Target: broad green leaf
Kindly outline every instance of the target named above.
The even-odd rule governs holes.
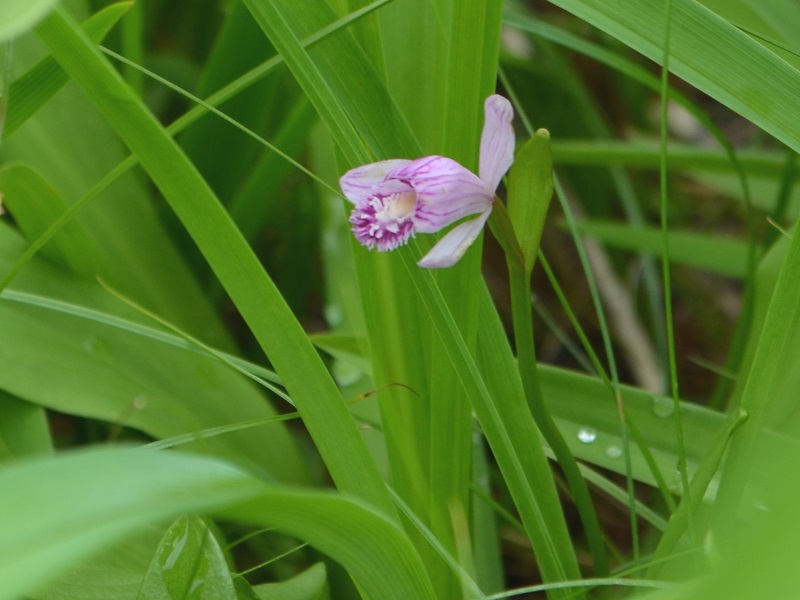
[[[386,516],[356,499],[324,492],[292,491],[275,490],[245,503],[219,512],[221,518],[264,525],[271,525],[288,534],[304,540],[344,566],[368,597],[392,599],[420,599],[431,600],[435,597],[421,559],[404,531]]]
[[[30,29],[58,4],[58,0],[4,0],[0,7],[0,43],[20,35]]]
[[[726,276],[741,278],[746,277],[748,248],[745,241],[672,228],[669,233],[671,262],[701,269]],[[600,221],[586,221],[578,224],[578,230],[584,234],[593,237],[610,246],[640,253],[661,256],[662,249],[661,231],[653,227],[632,227],[626,224]]]
[[[16,397],[0,388],[0,446],[3,460],[12,459],[51,453],[53,446],[45,413],[41,407]]]
[[[498,58],[500,49],[500,32],[502,25],[502,4],[491,0],[463,0],[459,2],[438,1],[438,9],[445,24],[446,62],[442,64],[438,76],[447,82],[436,94],[443,98],[444,107],[442,111],[445,122],[438,126],[445,155],[453,158],[476,172],[478,167],[479,131],[483,123],[483,102],[496,88]],[[472,298],[477,302],[478,294],[477,288],[472,291]],[[424,54],[418,57],[418,63],[426,62],[427,58]],[[476,263],[473,273],[477,273],[479,269]]]
[[[442,92],[448,54],[448,34],[444,21],[446,10],[443,2],[407,2],[390,2],[378,13],[383,53],[382,59],[386,67],[386,84],[392,96],[408,119],[409,125],[427,153],[441,153],[445,151],[444,122],[445,96]]]
[[[323,600],[325,591],[327,581],[325,563],[317,563],[293,578],[277,583],[267,583],[258,585],[253,588],[259,600]]]
[[[797,68],[800,64],[800,57],[797,56],[798,48],[795,32],[800,22],[796,4],[791,0],[700,0],[702,4],[737,26],[766,47]]]
[[[799,448],[794,440],[782,453],[774,454],[769,463],[762,465],[768,485],[758,502],[757,511],[746,511],[751,518],[737,520],[735,537],[736,542],[714,560],[707,562],[708,568],[702,575],[670,590],[646,596],[647,600],[705,600],[711,598],[735,598],[739,600],[757,600],[767,595],[772,598],[792,598],[800,596],[800,581],[797,577],[793,558],[800,550],[800,521],[797,517],[796,500],[800,487],[796,465]]]
[[[143,578],[164,531],[164,525],[148,525],[140,528],[85,560],[78,566],[69,570],[48,587],[47,591],[36,595],[36,600],[107,600],[111,598],[115,600],[136,600]]]
[[[46,589],[46,584],[104,548],[140,530],[142,526],[190,512],[208,510],[254,497],[263,492],[263,484],[229,465],[210,458],[203,459],[176,453],[158,453],[132,449],[97,448],[51,458],[18,462],[0,472],[0,528],[4,533],[0,541],[0,598],[10,600]]]
[[[253,419],[269,418],[275,414],[250,382],[214,360],[97,322],[0,299],[0,328],[3,332],[0,348],[0,387],[32,403],[66,413],[89,417],[138,429],[156,438],[164,438]],[[35,258],[14,282],[13,289],[90,308],[162,331],[160,326],[144,320],[142,316],[120,302],[95,282],[87,281]],[[208,451],[255,463],[282,481],[306,482],[306,468],[283,424],[273,423],[267,428],[233,433],[201,444]],[[5,225],[0,223],[0,271],[6,271],[24,249],[23,242]]]
[[[181,516],[167,530],[160,541],[143,581],[136,600],[236,600],[236,594],[230,572],[219,544],[213,534],[200,518]]]
[[[719,522],[725,525],[724,534],[731,535],[747,481],[760,470],[754,464],[758,449],[763,448],[767,425],[771,425],[797,436],[797,420],[793,416],[800,380],[797,376],[797,355],[794,344],[800,325],[800,309],[797,300],[800,295],[800,279],[796,276],[800,265],[800,237],[795,226],[791,239],[781,239],[761,263],[758,280],[759,284],[752,338],[744,363],[743,372],[735,393],[734,406],[741,406],[751,419],[733,439],[720,484]]]
[[[597,378],[543,365],[541,371],[543,394],[564,436],[576,457],[591,464],[624,474],[623,443],[617,408],[602,381]],[[674,432],[674,412],[671,399],[623,385],[621,391],[626,412],[642,434],[661,471],[671,486],[679,486],[679,476],[675,469],[678,453]],[[717,432],[723,425],[724,416],[691,403],[681,403],[681,413],[687,448],[687,458],[692,471],[705,456]],[[635,445],[631,445],[632,476],[636,479],[654,486],[655,481],[640,451]]]
[[[0,577],[0,600],[10,600],[42,590],[58,576],[105,548],[140,530],[143,525],[160,522],[187,513],[214,513],[227,520],[275,527],[308,542],[344,566],[370,597],[392,600],[430,600],[434,597],[420,560],[404,533],[391,520],[360,502],[329,493],[291,490],[270,486],[250,474],[218,460],[179,453],[103,447],[50,458],[19,462],[0,471]]]

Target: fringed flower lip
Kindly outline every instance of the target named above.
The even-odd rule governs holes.
[[[414,160],[396,159],[372,163],[350,170],[341,177],[340,186],[347,199],[354,204],[349,220],[352,232],[360,243],[370,249],[376,248],[379,252],[392,250],[406,244],[416,233],[435,233],[465,217],[477,214],[476,218],[461,223],[445,235],[417,265],[428,268],[447,268],[457,263],[480,233],[490,214],[499,182],[513,162],[515,140],[512,126],[513,108],[508,100],[498,95],[491,95],[485,102],[485,118],[480,147],[479,176],[473,173],[452,159],[439,156],[428,156]]]

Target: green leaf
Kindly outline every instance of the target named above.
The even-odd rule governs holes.
[[[3,389],[35,404],[70,414],[85,416],[138,429],[156,438],[169,437],[249,420],[269,418],[275,414],[252,383],[214,360],[101,323],[0,298],[0,329],[3,333],[0,349],[0,379]],[[143,320],[143,316],[120,302],[95,282],[86,280],[34,258],[14,282],[12,290],[91,309],[163,332],[160,326]],[[251,461],[283,481],[306,482],[306,467],[283,424],[268,425],[269,436],[262,430],[242,431],[202,443],[204,450]],[[4,223],[0,223],[0,272],[6,271],[24,249],[24,244]]]
[[[136,600],[143,579],[154,553],[164,532],[164,526],[160,524],[144,526],[107,547],[54,581],[45,592],[36,595],[36,600],[107,600],[111,598],[115,600]]]
[[[0,388],[0,445],[3,449],[0,454],[5,454],[2,459],[8,459],[52,453],[52,442],[45,413],[41,407],[16,397]]]
[[[405,534],[386,517],[362,503],[330,493],[295,491],[272,487],[244,471],[217,460],[178,453],[102,447],[48,459],[19,463],[0,471],[0,490],[15,490],[0,494],[0,579],[0,600],[10,600],[41,588],[54,577],[117,540],[139,530],[142,524],[161,521],[187,513],[215,513],[228,520],[276,528],[307,541],[343,565],[372,598],[398,599],[433,599],[422,563]]]
[[[13,38],[31,29],[58,4],[58,0],[4,0],[0,7],[0,42]]]
[[[182,516],[173,523],[164,534],[155,553],[141,585],[137,600],[236,600],[236,594],[230,572],[219,544],[212,533],[202,520],[196,517]]]
[[[5,123],[4,134],[7,138],[12,133],[47,102],[68,80],[67,76],[52,57],[46,57],[12,83],[9,94],[9,104]],[[122,16],[130,9],[132,2],[120,2],[106,7],[90,17],[82,26],[87,35],[98,44],[104,38]]]
[[[40,591],[61,574],[109,546],[141,530],[142,525],[173,519],[184,513],[214,513],[227,520],[277,528],[305,540],[344,566],[369,597],[390,600],[432,600],[433,596],[422,563],[405,534],[391,520],[360,502],[329,493],[291,490],[271,486],[244,471],[219,460],[173,452],[161,452],[105,446],[59,456],[16,463],[0,471],[0,581],[0,600],[11,600]]]
[[[258,585],[253,588],[259,600],[322,600],[327,581],[326,567],[324,563],[316,563],[295,577],[278,583],[267,583]]]
[[[0,167],[0,191],[4,204],[27,239],[33,241],[46,230],[48,226],[67,210],[67,206],[56,190],[40,175],[33,169],[25,165],[16,164]],[[74,221],[65,226],[41,251],[44,256],[78,274],[91,275],[99,270],[94,266],[102,263],[99,252],[88,235],[78,223]]]
[[[748,248],[746,242],[734,239],[671,228],[669,233],[671,262],[701,269],[726,276],[741,278],[746,277]],[[602,221],[586,221],[578,224],[578,230],[582,233],[596,238],[610,246],[640,253],[660,256],[663,249],[660,229],[652,227],[632,227],[626,224]]]
[[[582,165],[586,166],[603,165],[658,170],[660,162],[660,149],[659,142],[655,140],[595,140],[568,139],[552,141],[552,151],[555,162],[560,165]],[[729,173],[734,170],[728,155],[724,151],[710,148],[700,148],[678,143],[670,143],[667,164],[670,169],[689,169],[693,171],[701,171]],[[760,149],[737,149],[737,158],[748,175],[768,175],[778,177],[784,167],[786,159],[785,152]],[[737,189],[741,194],[741,185]]]
[[[545,581],[555,581],[573,578],[579,575],[574,552],[559,503],[549,466],[543,454],[541,439],[528,406],[511,349],[487,290],[483,290],[480,307],[477,352],[477,360],[485,386],[481,395],[489,396],[497,402],[471,398],[476,413],[514,500],[534,549]]]
[[[358,500],[331,493],[276,490],[228,510],[218,512],[220,517],[258,524],[271,525],[290,535],[303,539],[344,566],[353,578],[364,590],[367,597],[386,599],[424,599],[431,600],[435,597],[421,559],[404,531],[380,512]]]
[[[677,586],[672,590],[653,596],[652,600],[704,600],[712,598],[733,598],[744,600],[763,599],[766,589],[770,598],[795,598],[800,596],[800,580],[796,575],[796,564],[793,559],[800,553],[800,521],[797,517],[797,499],[800,489],[797,466],[797,458],[800,448],[794,440],[780,452],[772,455],[769,462],[763,465],[768,486],[757,500],[757,513],[749,509],[737,515],[735,537],[736,543],[728,546],[729,550],[720,554],[717,560],[709,561],[708,572],[684,585]]]
[[[770,133],[796,151],[800,151],[800,105],[796,102],[800,94],[800,72],[761,44],[694,0],[673,0],[670,46],[670,71]],[[551,0],[557,5],[615,37],[652,60],[660,64],[663,54],[662,46],[665,28],[663,2],[659,0]]]
[[[791,239],[782,239],[762,263],[758,281],[762,286],[756,301],[758,316],[754,321],[754,341],[749,350],[743,371],[747,375],[740,380],[736,395],[738,405],[749,414],[749,421],[739,434],[733,437],[720,484],[719,522],[725,524],[724,534],[729,535],[733,532],[747,481],[758,471],[754,465],[756,451],[762,444],[770,421],[778,427],[797,428],[796,420],[792,418],[794,401],[800,383],[796,377],[797,367],[795,344],[797,333],[800,329],[800,280],[797,276],[800,265],[800,236],[795,226]],[[777,270],[774,288],[768,283]]]
[[[579,459],[624,475],[625,467],[622,451],[624,445],[617,409],[601,379],[543,365],[540,372],[544,397],[573,453]],[[622,385],[620,389],[626,412],[646,440],[659,468],[671,485],[676,486],[681,482],[675,469],[678,453],[674,432],[674,412],[671,399]],[[692,471],[706,455],[717,431],[723,427],[723,415],[684,401],[680,406],[687,447],[687,457]],[[634,445],[630,445],[632,474],[635,479],[653,485],[655,481],[640,450]]]
[[[205,510],[255,496],[263,489],[260,483],[228,465],[213,459],[201,459],[176,453],[167,454],[128,449],[98,448],[62,456],[16,463],[0,472],[0,529],[4,532],[0,542],[0,598],[10,600],[43,588],[46,583],[113,542],[138,530],[143,525],[191,511]]]
[[[509,175],[508,203],[508,214],[514,228],[518,242],[523,254],[525,262],[524,266],[529,273],[534,266],[549,205],[553,192],[553,164],[549,146],[550,134],[546,129],[539,129],[534,135],[517,153]]]

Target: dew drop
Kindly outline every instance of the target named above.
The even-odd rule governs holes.
[[[660,396],[653,396],[652,409],[656,416],[663,418],[666,418],[672,416],[674,412],[674,402],[672,398]]]
[[[591,443],[595,441],[597,436],[596,430],[587,427],[583,427],[578,430],[577,435],[579,441],[583,443]]]
[[[616,459],[620,458],[623,454],[623,450],[618,446],[614,445],[611,445],[606,448],[605,453],[606,457],[612,459]]]

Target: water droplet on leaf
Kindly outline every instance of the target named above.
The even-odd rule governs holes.
[[[596,431],[587,427],[583,427],[578,430],[577,436],[579,441],[585,443],[591,443],[595,441],[597,436]]]
[[[656,416],[663,418],[671,417],[674,413],[674,402],[672,398],[660,396],[654,396],[653,398],[652,409]]]

